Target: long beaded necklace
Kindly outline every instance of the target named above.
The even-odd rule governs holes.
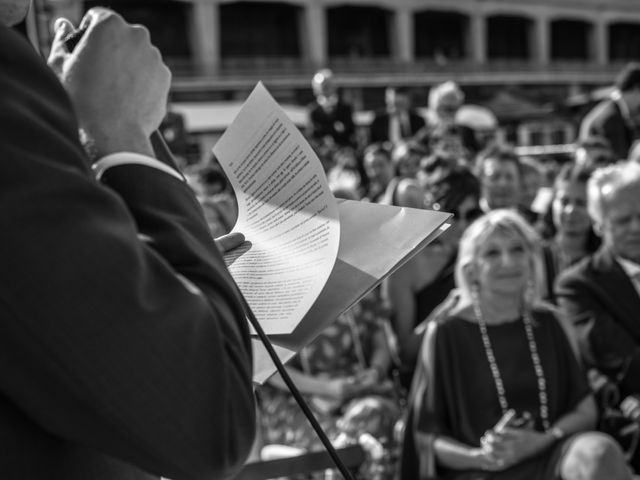
[[[525,308],[522,316],[525,331],[537,381],[540,409],[540,417],[544,430],[548,430],[550,426],[548,415],[548,400],[546,388],[546,381],[538,353],[537,346],[533,332],[532,323],[528,309]],[[477,319],[486,355],[494,381],[500,406],[503,414],[509,409],[503,382],[501,376],[494,354],[484,318],[477,298],[474,298],[473,306],[475,315]]]

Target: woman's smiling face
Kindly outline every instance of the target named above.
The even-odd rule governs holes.
[[[476,278],[481,290],[490,291],[496,294],[509,295],[521,294],[524,290],[531,275],[532,254],[524,240],[516,235],[497,230],[489,234],[487,238],[480,244],[477,252],[475,264]]]

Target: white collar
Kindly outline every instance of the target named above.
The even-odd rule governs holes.
[[[615,258],[627,275],[634,281],[639,278],[640,281],[640,264],[634,262],[616,255]]]

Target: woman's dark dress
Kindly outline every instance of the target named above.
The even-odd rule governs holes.
[[[427,365],[421,368],[426,387],[424,395],[417,396],[413,406],[413,414],[407,425],[408,435],[414,427],[426,437],[447,436],[471,446],[479,446],[480,437],[495,425],[502,415],[495,386],[477,323],[454,316],[438,321],[427,334],[423,348],[427,348]],[[534,325],[533,329],[546,381],[550,424],[576,406],[589,392],[588,384],[570,346],[564,330],[549,310],[538,310],[533,313]],[[504,385],[508,405],[520,414],[525,411],[531,412],[536,421],[535,429],[542,430],[539,414],[539,398],[536,377],[522,319],[497,325],[488,325],[487,329]],[[552,478],[560,449],[556,448],[502,472],[467,472],[436,466],[437,478],[543,479]],[[418,478],[416,471],[417,465],[410,451],[414,439],[410,438],[405,444],[403,455],[403,478]],[[434,452],[421,452],[427,456]]]

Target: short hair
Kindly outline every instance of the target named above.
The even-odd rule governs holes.
[[[378,154],[382,155],[388,159],[391,164],[391,150],[390,145],[388,145],[384,142],[376,142],[366,146],[362,154],[363,161],[367,156],[369,156]]]
[[[442,178],[438,179],[430,185],[426,198],[426,207],[436,210],[451,212],[457,210],[460,205],[468,198],[472,198],[474,202],[478,203],[480,198],[480,184],[478,179],[466,167],[461,167],[453,170]]]
[[[431,88],[429,95],[429,108],[435,109],[443,97],[448,96],[453,96],[458,104],[461,106],[465,99],[465,95],[456,82],[452,81],[446,81]]]
[[[536,231],[519,213],[511,209],[496,209],[486,213],[468,226],[460,239],[458,255],[454,272],[456,284],[460,291],[461,297],[467,300],[471,300],[473,284],[468,273],[468,267],[476,261],[480,247],[490,235],[496,232],[501,232],[522,239],[530,256],[533,287],[531,302],[540,303],[544,286],[542,260],[540,248],[540,239]]]
[[[624,92],[640,87],[640,63],[636,62],[630,62],[620,71],[616,77],[614,84],[619,91]]]
[[[522,179],[523,173],[523,169],[521,161],[513,148],[508,146],[495,143],[488,146],[477,155],[475,167],[475,172],[478,178],[482,179],[484,175],[483,167],[486,160],[491,159],[495,159],[501,162],[506,162],[513,163],[516,167],[519,179]]]
[[[640,184],[640,164],[628,161],[622,161],[597,169],[592,175],[587,184],[587,205],[588,211],[594,223],[598,224],[602,224],[605,217],[604,197],[614,190],[619,190],[625,187],[636,184]]]

